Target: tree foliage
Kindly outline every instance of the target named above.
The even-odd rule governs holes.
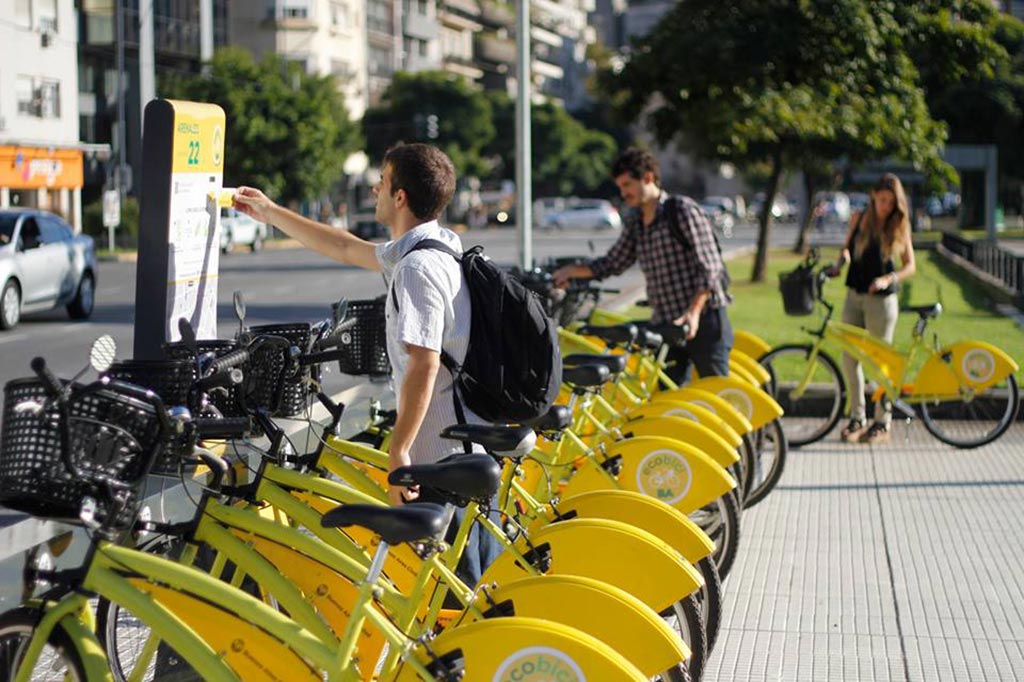
[[[341,176],[345,158],[361,146],[358,129],[350,120],[334,76],[308,75],[300,65],[289,63],[272,53],[257,64],[248,52],[240,48],[226,48],[215,53],[206,74],[191,76],[174,76],[161,82],[161,94],[165,97],[217,103],[226,113],[225,185],[253,184],[285,202],[321,197]]]
[[[599,130],[590,129],[560,106],[546,102],[531,106],[531,148],[532,192],[537,196],[562,196],[591,194],[607,180],[617,146],[613,136]],[[500,160],[499,170],[507,178],[514,172],[515,146],[515,126],[514,101],[502,92],[494,91],[487,94],[493,105],[498,133],[487,149],[492,158]]]
[[[460,77],[441,71],[426,71],[416,73],[398,72],[384,93],[380,104],[367,110],[362,124],[367,143],[367,152],[372,161],[379,164],[388,148],[399,142],[420,142],[433,144],[441,148],[451,158],[459,176],[485,174],[489,166],[481,152],[495,135],[490,100],[481,92],[473,89]]]
[[[646,121],[663,144],[674,140],[704,158],[733,162],[742,168],[768,162],[770,170],[752,279],[764,278],[772,203],[782,172],[842,156],[854,161],[893,158],[910,163],[937,184],[952,178],[952,171],[940,158],[946,135],[945,126],[931,117],[918,70],[907,50],[904,6],[922,4],[883,0],[737,0],[726,5],[712,0],[680,0],[646,39],[635,43],[622,68],[605,70],[597,82],[628,118]],[[963,48],[951,41],[954,52]]]

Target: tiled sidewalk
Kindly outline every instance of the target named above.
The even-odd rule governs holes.
[[[727,584],[724,629],[704,678],[710,682],[817,681],[1007,681],[1024,679],[1024,427],[1018,422],[1001,440],[982,449],[960,451],[932,439],[919,425],[895,427],[893,443],[875,447],[847,445],[831,440],[791,452],[780,486],[760,505],[743,514],[740,556]]]

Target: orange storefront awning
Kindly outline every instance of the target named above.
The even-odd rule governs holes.
[[[83,184],[83,157],[80,149],[53,149],[7,145],[0,147],[0,187],[15,189],[64,188],[71,189],[81,188]]]

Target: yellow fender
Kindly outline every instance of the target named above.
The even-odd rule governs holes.
[[[525,554],[530,546],[538,548],[548,544],[551,560],[549,575],[574,575],[595,579],[623,589],[659,613],[699,589],[703,584],[703,576],[676,551],[651,533],[624,523],[603,519],[574,519],[545,526],[529,536],[529,546],[523,537],[515,545]],[[505,551],[486,569],[480,582],[503,585],[530,575],[512,552]]]
[[[729,376],[735,378],[739,379],[755,387],[760,385],[755,377],[731,352],[728,360]],[[694,376],[694,380],[700,379],[699,374],[695,371]]]
[[[744,416],[748,419],[755,429],[761,428],[782,416],[783,412],[782,408],[773,398],[760,388],[746,384],[731,377],[706,377],[693,382],[693,387],[710,391],[728,402]]]
[[[688,388],[684,388],[657,394],[649,402],[623,411],[627,421],[641,418],[676,417],[692,421],[707,427],[718,434],[734,449],[742,444],[741,434],[751,430],[749,423],[726,403],[713,394]],[[626,425],[619,425],[624,429]]]
[[[576,515],[573,518],[603,518],[623,522],[643,529],[653,534],[671,546],[689,562],[693,564],[711,555],[714,550],[714,542],[700,527],[677,509],[654,498],[634,491],[618,490],[598,490],[562,499],[557,505],[558,511],[562,516]],[[546,519],[538,519],[532,528],[538,528],[546,523]]]
[[[771,346],[758,336],[746,330],[734,329],[734,337],[733,350],[739,350],[752,359],[756,361],[758,360],[771,350]]]
[[[688,659],[691,652],[675,631],[657,613],[626,591],[603,582],[578,576],[560,575],[544,575],[525,578],[489,589],[478,597],[475,606],[485,614],[493,604],[510,603],[515,616],[545,619],[573,627],[607,644],[636,666],[648,678],[652,678]],[[470,617],[460,622],[459,627],[476,620]]]
[[[591,312],[589,323],[597,325],[615,325],[630,321],[634,319],[639,319],[640,316],[629,317],[619,312],[597,308]]]
[[[707,455],[692,447],[671,438],[641,436],[616,442],[608,446],[606,456],[622,466],[615,480],[611,480],[596,461],[588,460],[573,475],[564,488],[563,498],[595,490],[619,489],[632,490],[661,500],[687,514],[707,505],[736,487],[736,483],[730,474]]]
[[[988,343],[977,341],[962,341],[943,348],[932,355],[921,368],[911,389],[912,395],[925,396],[958,396],[961,386],[970,386],[976,393],[986,390],[1019,370],[1018,364],[1002,350]]]
[[[479,621],[460,627],[447,629],[430,643],[429,650],[440,657],[459,650],[465,663],[464,682],[491,682],[509,680],[564,680],[568,682],[587,680],[606,682],[645,682],[648,678],[621,654],[592,636],[568,626],[544,620],[517,616]],[[409,663],[404,663],[397,673],[396,682],[421,682],[422,678]],[[425,647],[418,647],[414,654],[420,663],[428,666],[432,658]]]
[[[661,436],[675,439],[693,446],[707,454],[722,467],[727,468],[740,459],[737,449],[708,426],[693,420],[677,416],[656,416],[635,419],[627,422],[619,427],[624,437],[649,436]]]
[[[651,403],[683,400],[690,401],[709,410],[723,419],[740,435],[752,432],[755,428],[749,419],[733,403],[718,395],[710,386],[705,387],[704,382],[720,377],[697,380],[700,384],[689,385],[670,390],[658,391],[649,398]],[[743,388],[743,395],[747,394]]]
[[[755,360],[743,352],[733,349],[730,355],[730,363],[738,363],[754,380],[754,385],[760,387],[767,385],[770,380],[771,376],[767,370]]]

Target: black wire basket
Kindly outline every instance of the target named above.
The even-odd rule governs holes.
[[[115,379],[147,388],[157,393],[168,408],[176,406],[189,406],[191,389],[195,378],[195,363],[191,360],[181,359],[177,360],[128,360],[114,363],[104,374]],[[182,470],[183,458],[192,453],[193,436],[187,432],[181,434],[169,435],[160,455],[153,464],[151,473],[156,475],[177,476]]]
[[[291,373],[289,349],[278,346],[264,346],[255,350],[245,369],[244,393],[246,405],[250,408],[262,408],[277,417],[291,417],[305,413],[311,395],[312,375],[310,366],[300,368],[297,372]],[[307,323],[292,323],[253,326],[247,332],[254,336],[267,335],[285,338],[302,352],[308,352],[311,339],[311,325]]]
[[[386,376],[391,374],[391,367],[387,352],[385,315],[386,295],[375,299],[347,301],[347,319],[357,320],[354,326],[341,333],[338,347],[348,351],[347,355],[339,361],[339,368],[342,373],[354,375]]]
[[[218,389],[210,393],[209,398],[212,405],[217,408],[225,418],[248,416],[243,401],[243,394],[241,386],[235,386],[230,388]],[[212,351],[218,357],[238,349],[238,342],[231,340],[210,339],[197,341],[198,350],[201,355]],[[188,360],[195,363],[195,357],[190,349],[182,342],[165,343],[163,347],[166,358],[172,360]],[[194,411],[199,407],[195,405],[189,405],[190,409]],[[247,371],[247,367],[242,367],[243,372]]]
[[[61,441],[61,416],[55,404],[46,404],[47,391],[37,378],[11,380],[5,385],[2,433],[0,437],[0,505],[39,517],[77,523],[87,499],[95,500],[95,519],[107,529],[127,529],[133,524],[140,499],[140,488],[160,448],[160,429],[153,406],[109,390],[75,394],[68,400],[69,456],[82,475],[75,476],[65,463]]]
[[[779,287],[782,295],[785,313],[791,316],[805,316],[813,313],[818,294],[818,281],[812,266],[800,265],[796,269],[779,275]]]

